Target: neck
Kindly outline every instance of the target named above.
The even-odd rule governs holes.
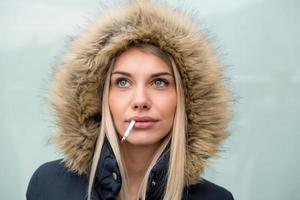
[[[122,156],[124,161],[124,162],[127,174],[127,181],[129,192],[132,200],[133,199],[137,199],[137,197],[140,186],[145,174],[148,167],[152,160],[155,153],[158,148],[159,144],[157,145],[145,146],[141,146],[133,145],[129,143],[125,143],[121,145]]]

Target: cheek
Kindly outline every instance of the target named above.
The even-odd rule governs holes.
[[[169,95],[168,95],[164,98],[159,100],[158,102],[160,102],[160,106],[161,114],[162,112],[164,119],[165,117],[166,122],[168,122],[168,125],[172,125],[173,123],[175,113],[176,109],[177,101],[176,93],[174,92]]]
[[[118,132],[123,130],[124,127],[121,127],[125,124],[123,123],[124,121],[126,116],[124,116],[129,107],[129,103],[127,103],[131,100],[127,99],[131,96],[121,94],[118,92],[114,92],[114,90],[112,90],[109,94],[108,100],[109,106],[113,120],[113,121],[115,125],[118,130]],[[122,98],[119,97],[121,96]]]
[[[109,100],[109,107],[114,121],[117,120],[118,116],[120,116],[120,114],[124,108],[122,108],[124,103],[125,102],[120,99],[122,98],[118,98],[118,95],[114,92],[110,92],[108,102]]]

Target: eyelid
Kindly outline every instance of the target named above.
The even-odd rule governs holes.
[[[168,78],[166,78],[170,76],[161,76],[159,77],[154,77],[153,80],[161,80],[170,82],[170,80],[168,80],[172,78]]]
[[[115,82],[119,80],[126,80],[130,82],[130,79],[126,76],[118,75],[120,76],[115,76],[115,78],[111,78],[111,80]]]
[[[165,82],[169,82],[166,78],[158,77],[156,78],[154,78],[153,81],[155,81],[160,80]]]

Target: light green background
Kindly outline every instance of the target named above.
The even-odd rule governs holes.
[[[211,161],[205,173],[206,178],[229,189],[238,200],[300,200],[300,155],[300,122],[299,118],[300,108],[299,100],[300,96],[300,0],[223,0],[168,1],[175,5],[180,2],[181,7],[198,10],[199,22],[204,30],[208,30],[211,38],[226,67],[226,73],[230,80],[230,84],[237,101],[234,105],[234,120],[231,125],[232,135],[224,144],[220,158]],[[60,157],[54,146],[49,144],[48,139],[54,130],[53,121],[46,100],[48,88],[51,81],[52,68],[66,48],[68,35],[78,33],[80,29],[99,9],[101,2],[94,0],[89,1],[77,0],[55,0],[33,1],[2,0],[0,4],[0,140],[0,199],[7,200],[25,199],[26,188],[31,175],[40,164]]]

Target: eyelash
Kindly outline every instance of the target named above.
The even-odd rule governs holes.
[[[156,86],[158,87],[162,87],[167,86],[169,85],[169,81],[165,79],[161,78],[158,78],[154,79],[152,82],[151,80],[151,85],[154,85],[155,87],[155,82],[158,81],[160,81],[164,83],[164,85],[162,86]],[[115,85],[118,87],[123,88],[127,86],[121,86],[119,85],[121,81],[127,81],[129,84],[130,82],[128,79],[124,78],[117,78],[115,81]]]

